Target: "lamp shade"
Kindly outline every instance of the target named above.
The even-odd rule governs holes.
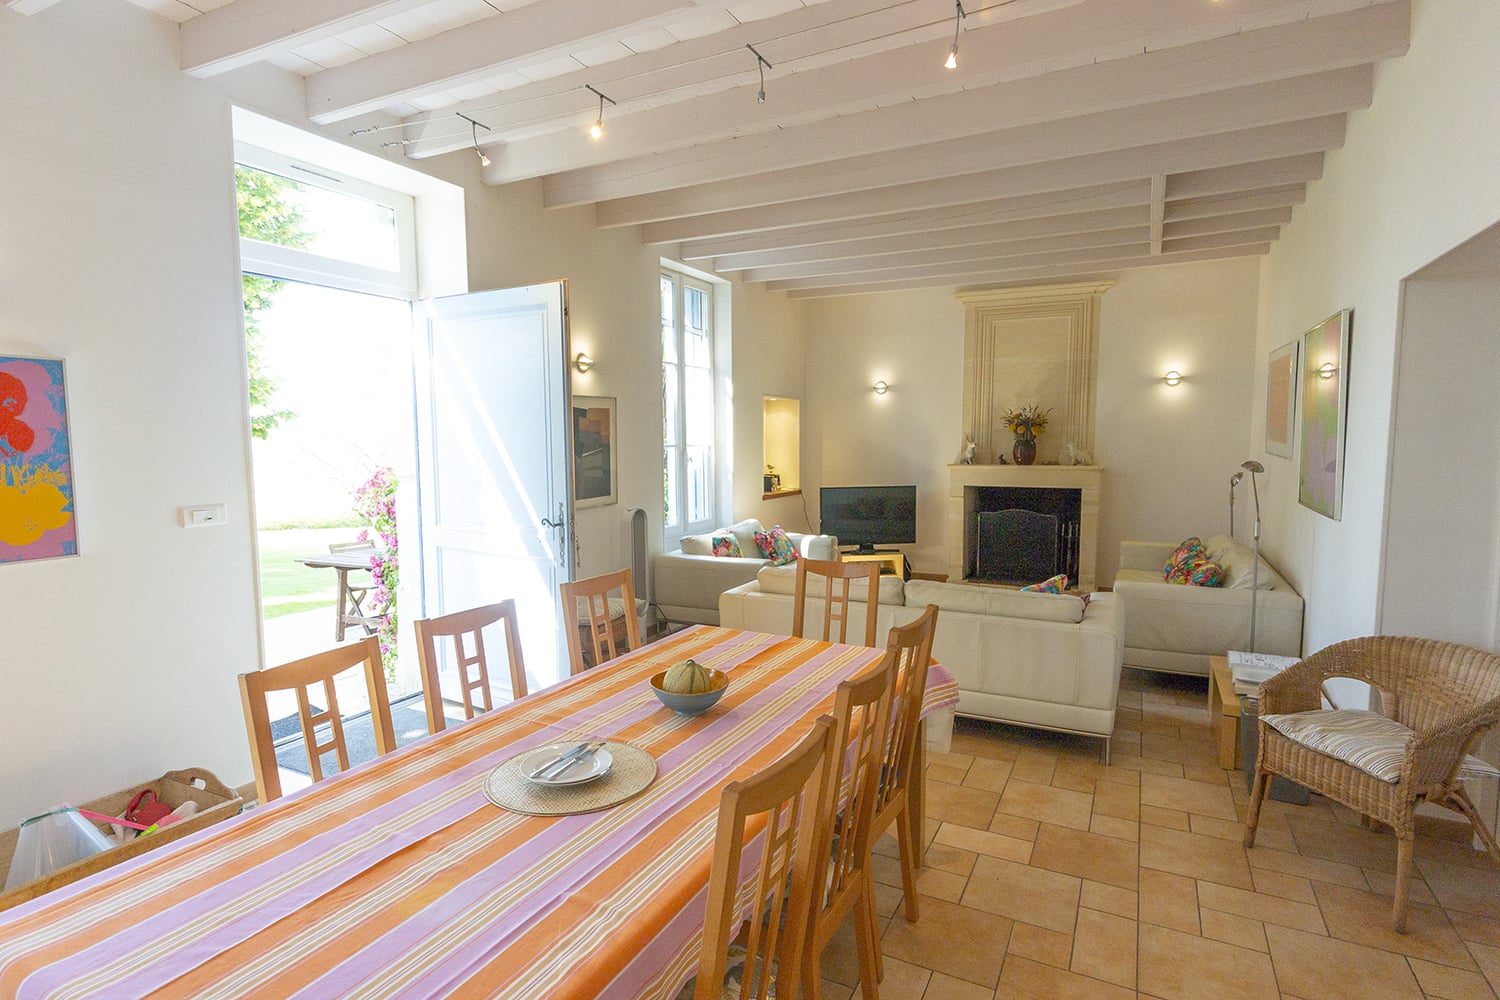
[[[9,891],[49,875],[57,870],[100,853],[113,846],[107,837],[73,807],[63,806],[53,811],[24,821],[19,828],[17,844],[6,879],[5,890]]]

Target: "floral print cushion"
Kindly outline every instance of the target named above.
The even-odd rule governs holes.
[[[781,526],[777,524],[768,531],[755,531],[754,537],[763,557],[772,561],[773,565],[780,566],[795,562],[798,557],[797,549]]]
[[[1186,584],[1193,565],[1207,558],[1205,546],[1198,536],[1192,536],[1180,543],[1164,567],[1163,576],[1164,582]]]
[[[717,557],[742,557],[742,551],[737,538],[732,534],[714,535],[712,539],[712,554]]]
[[[1066,574],[1058,574],[1042,582],[1020,588],[1021,592],[1033,592],[1057,594],[1061,594],[1066,590],[1069,578]]]
[[[1222,565],[1215,561],[1207,559],[1201,559],[1190,567],[1185,581],[1188,585],[1204,587],[1219,587],[1223,581],[1224,571]]]

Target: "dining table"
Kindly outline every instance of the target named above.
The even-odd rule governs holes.
[[[558,684],[0,914],[0,996],[19,1000],[152,997],[494,997],[520,1000],[671,998],[696,973],[720,797],[727,784],[757,772],[791,749],[832,706],[837,686],[878,662],[882,649],[711,626],[693,626]],[[657,773],[643,791],[604,810],[539,817],[499,807],[485,793],[486,778],[511,759],[547,744],[598,738],[636,746],[654,758]],[[688,717],[666,710],[649,687],[651,676],[689,658],[730,675],[727,691],[708,713]],[[955,707],[959,693],[951,673],[934,663],[923,697],[923,716]]]

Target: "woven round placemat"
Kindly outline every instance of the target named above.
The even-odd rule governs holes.
[[[525,753],[517,754],[495,768],[485,777],[483,785],[486,796],[495,805],[524,815],[551,816],[580,814],[606,809],[629,799],[649,787],[657,775],[657,762],[648,752],[631,744],[609,741],[605,747],[614,759],[609,772],[596,780],[573,786],[546,786],[526,779],[520,772],[520,762]]]

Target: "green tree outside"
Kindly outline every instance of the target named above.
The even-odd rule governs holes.
[[[300,209],[284,197],[285,193],[297,189],[295,182],[236,164],[235,177],[240,236],[280,246],[305,248],[313,235],[306,230]],[[284,421],[296,416],[293,411],[276,408],[273,402],[279,381],[266,374],[260,356],[262,341],[258,320],[271,303],[280,286],[274,279],[245,273],[242,278],[251,432],[254,437],[263,440]]]

